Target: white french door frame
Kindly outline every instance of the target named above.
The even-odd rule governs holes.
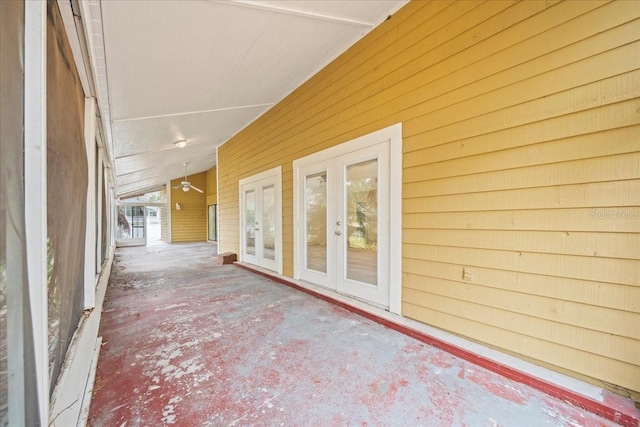
[[[272,270],[280,274],[283,272],[282,247],[282,168],[279,166],[274,168],[240,180],[238,189],[239,193],[239,235],[240,251],[239,255],[240,261],[249,263]],[[265,183],[268,187],[273,183],[275,196],[275,227],[274,260],[270,260],[261,256],[263,247],[258,247],[258,238],[255,245],[256,254],[252,255],[247,254],[245,234],[245,191],[255,190],[256,198],[256,215],[262,210],[258,211],[258,202],[262,200],[259,196],[260,191],[264,188]],[[262,223],[259,232],[263,233]]]
[[[306,264],[305,249],[303,241],[305,234],[305,198],[304,194],[305,176],[320,170],[325,168],[320,166],[325,162],[359,152],[365,153],[369,149],[382,143],[388,142],[389,150],[389,180],[388,184],[389,198],[389,213],[388,254],[389,262],[387,271],[382,271],[381,274],[388,274],[389,292],[389,312],[401,315],[401,304],[402,276],[401,272],[402,252],[402,123],[394,125],[299,159],[293,162],[294,180],[294,278],[300,281],[302,270]],[[329,269],[332,262],[327,259],[327,273]],[[318,284],[327,285],[313,281]]]

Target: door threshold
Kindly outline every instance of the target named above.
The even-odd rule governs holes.
[[[409,319],[315,285],[290,278],[272,271],[242,262],[235,262],[234,265],[341,307],[396,331],[492,371],[512,380],[529,386],[626,427],[636,427],[640,425],[640,411],[632,400],[579,380],[534,364],[465,339],[420,322]]]

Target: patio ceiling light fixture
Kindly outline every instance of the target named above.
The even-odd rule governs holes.
[[[186,140],[177,140],[179,141],[175,141],[174,144],[177,148],[181,148],[185,147],[187,143]]]

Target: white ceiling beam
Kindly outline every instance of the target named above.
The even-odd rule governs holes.
[[[315,19],[340,23],[350,25],[361,26],[371,28],[377,24],[373,23],[335,16],[322,14],[314,12],[305,11],[277,6],[257,1],[247,0],[208,0],[214,3],[218,3],[230,6],[242,7],[262,10],[279,13]]]
[[[145,194],[150,192],[159,191],[165,188],[165,184],[155,184],[141,189],[137,189],[130,191],[118,194],[118,198],[128,198],[141,196]],[[125,185],[120,187],[126,187]]]
[[[215,112],[219,112],[251,108],[266,107],[270,107],[276,104],[273,103],[266,103],[262,104],[257,104],[222,108],[201,110],[185,112],[174,113],[158,115],[148,116],[133,117],[129,118],[117,119],[113,120],[112,123],[126,122],[153,119],[160,118],[181,116]]]

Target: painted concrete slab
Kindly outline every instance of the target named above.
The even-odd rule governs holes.
[[[217,265],[214,245],[202,244],[158,245],[118,249],[104,306],[101,329],[103,341],[89,420],[91,426],[437,426],[614,426],[614,423],[415,340],[327,302],[230,265]]]

